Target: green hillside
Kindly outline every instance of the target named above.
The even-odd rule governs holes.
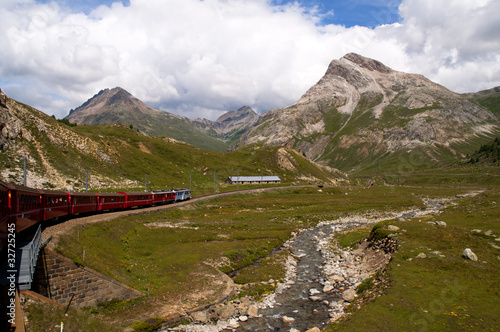
[[[75,190],[85,190],[85,170],[89,171],[89,178],[102,184],[97,188],[90,186],[89,191],[114,191],[118,189],[137,190],[144,190],[144,184],[147,177],[148,189],[157,189],[191,187],[195,196],[214,192],[214,179],[216,191],[233,189],[223,183],[228,176],[277,175],[286,183],[300,183],[300,177],[311,179],[318,183],[330,183],[338,176],[323,170],[300,155],[290,150],[288,154],[291,163],[296,165],[296,169],[288,170],[279,167],[277,152],[280,148],[254,145],[229,153],[201,150],[190,145],[164,137],[151,136],[125,125],[117,124],[107,124],[95,126],[81,126],[71,127],[60,123],[51,117],[37,114],[54,129],[61,130],[64,134],[61,141],[54,142],[51,134],[31,128],[31,141],[20,138],[16,149],[9,149],[0,155],[1,166],[0,171],[11,171],[9,176],[2,176],[5,181],[22,183],[22,155],[18,154],[19,149],[28,151],[28,170],[44,178],[52,167],[67,184],[74,186]],[[43,182],[43,187],[61,189],[52,181]],[[30,108],[31,112],[39,112]]]
[[[471,101],[479,105],[488,109],[498,117],[500,117],[500,88],[497,87],[492,89],[482,91],[473,95],[473,97],[469,98]]]
[[[154,114],[140,114],[140,121],[135,117],[133,113],[125,111],[121,109],[118,109],[113,112],[109,112],[97,116],[88,123],[90,125],[96,125],[114,123],[120,123],[128,126],[132,125],[133,129],[138,129],[151,135],[160,136],[168,136],[197,147],[203,149],[223,152],[228,150],[229,145],[217,138],[204,133],[198,130],[189,122],[185,119],[173,116],[165,112]],[[111,116],[114,112],[116,116]]]

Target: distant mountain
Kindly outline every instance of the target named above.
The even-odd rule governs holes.
[[[236,111],[230,111],[215,121],[204,119],[191,119],[151,108],[122,88],[117,87],[113,89],[106,89],[102,90],[70,113],[65,119],[71,122],[81,125],[96,125],[108,123],[119,123],[128,125],[152,135],[161,136],[167,136],[187,143],[202,149],[217,151],[227,151],[230,145],[258,122],[260,117],[250,107],[245,106]]]
[[[398,72],[375,60],[352,53],[331,62],[324,76],[300,98],[296,104],[288,107],[269,111],[262,116],[258,125],[248,131],[233,145],[233,149],[253,143],[284,146],[296,149],[317,162],[347,171],[373,170],[396,171],[424,168],[453,161],[463,157],[477,146],[490,139],[500,132],[499,119],[491,111],[435,83],[420,75]]]
[[[187,143],[202,149],[217,151],[227,151],[228,146],[225,142],[196,127],[190,119],[162,111],[151,108],[122,88],[117,87],[113,89],[106,89],[102,90],[76,109],[70,111],[70,114],[64,119],[82,125],[96,125],[110,123],[118,123],[128,125],[152,135],[159,136],[167,136]]]
[[[260,121],[260,116],[247,106],[244,106],[239,109],[234,111],[230,111],[219,117],[216,121],[212,121],[205,119],[198,119],[192,120],[197,127],[207,132],[211,132],[211,134],[229,144],[231,144],[236,141],[247,131],[256,125]]]

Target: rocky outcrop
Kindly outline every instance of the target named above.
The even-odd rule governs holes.
[[[20,119],[13,115],[9,108],[7,104],[7,96],[0,89],[0,151],[4,150],[15,145],[16,139],[22,137],[23,129],[23,123]]]
[[[5,108],[7,107],[6,102],[7,104],[7,98],[6,96],[0,88],[0,108]]]

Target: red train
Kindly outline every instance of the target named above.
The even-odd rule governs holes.
[[[70,217],[74,215],[95,213],[122,209],[146,207],[156,205],[171,203],[181,200],[187,200],[191,198],[191,193],[189,189],[179,189],[145,192],[90,193],[56,191],[35,189],[7,183],[0,181],[0,253],[8,241],[9,234],[19,233],[33,225],[63,217]]]

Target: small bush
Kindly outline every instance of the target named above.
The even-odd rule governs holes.
[[[368,238],[369,240],[374,241],[383,239],[394,232],[387,229],[387,225],[391,223],[393,221],[383,221],[374,225]]]
[[[70,120],[66,119],[57,119],[58,122],[71,127],[76,127],[77,125],[77,123],[72,123],[68,121]]]
[[[360,285],[358,286],[356,290],[357,294],[361,294],[364,292],[373,288],[373,276],[362,281]]]
[[[133,329],[137,332],[151,332],[161,328],[165,320],[164,319],[159,317],[154,317],[156,318],[150,318],[144,321],[142,321],[135,323],[129,327]]]

